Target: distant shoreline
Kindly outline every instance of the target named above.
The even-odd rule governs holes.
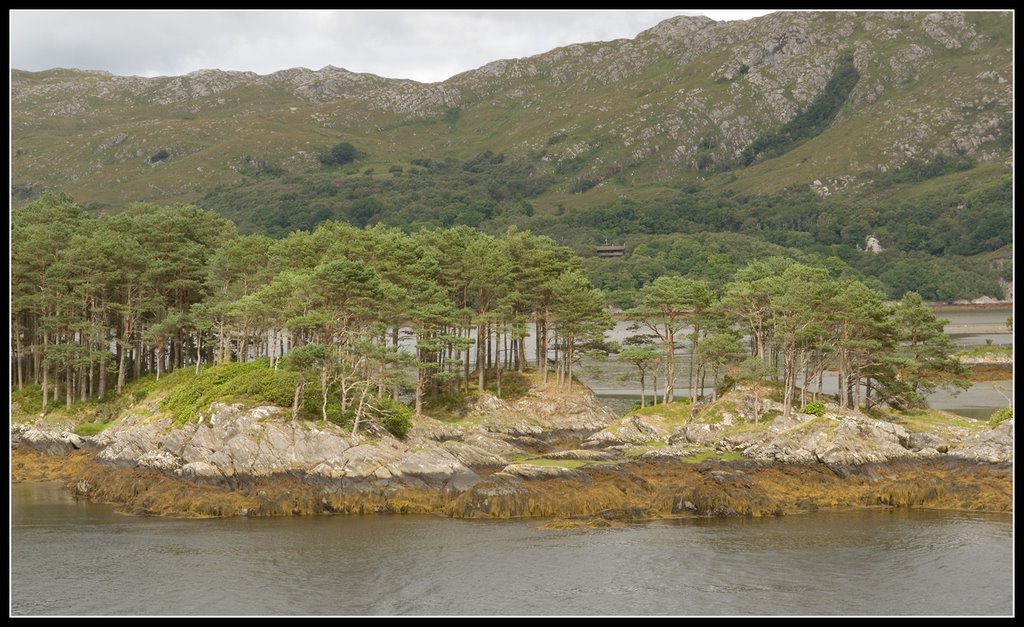
[[[975,304],[967,303],[931,303],[928,305],[931,310],[937,312],[964,312],[988,310],[996,310],[1005,309],[1012,312],[1014,305],[1013,301],[999,301],[991,303],[979,303]]]

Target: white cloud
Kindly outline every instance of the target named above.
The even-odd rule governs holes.
[[[637,33],[683,11],[130,11],[15,11],[10,12],[10,56],[12,68],[36,71],[58,67],[104,70],[121,75],[178,75],[205,68],[252,71],[262,74],[299,66],[315,69],[328,65],[395,78],[410,78],[426,82],[438,81],[498,59],[529,56],[572,43],[634,37]],[[715,11],[684,11],[709,15],[713,19],[746,19],[769,11]]]

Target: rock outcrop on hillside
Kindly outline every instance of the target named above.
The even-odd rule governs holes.
[[[1013,95],[1012,12],[778,12],[746,21],[716,22],[705,17],[678,16],[628,39],[575,44],[526,58],[498,60],[435,84],[374,76],[328,65],[320,69],[293,68],[266,75],[205,68],[183,76],[150,78],[77,70],[11,73],[12,186],[23,193],[53,187],[70,192],[136,183],[151,175],[152,167],[127,168],[164,148],[177,165],[158,186],[140,185],[148,196],[178,190],[174,197],[201,194],[196,173],[206,186],[232,179],[231,164],[252,154],[295,172],[318,165],[311,156],[327,131],[341,133],[367,151],[385,151],[401,160],[446,154],[456,144],[462,152],[493,150],[517,155],[540,154],[543,161],[571,165],[586,155],[585,177],[600,179],[648,161],[664,171],[703,170],[732,163],[757,140],[770,136],[810,107],[822,95],[842,59],[851,55],[858,79],[829,128],[836,130],[799,164],[803,182],[821,196],[866,185],[877,175],[941,156],[1011,164]],[[504,135],[515,140],[480,143],[479,123],[500,114]],[[428,120],[440,124],[408,126]]]

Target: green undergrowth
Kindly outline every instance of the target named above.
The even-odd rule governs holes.
[[[629,413],[629,415],[638,416],[656,416],[662,418],[667,427],[677,426],[689,422],[693,405],[692,401],[688,398],[682,398],[667,404],[664,403],[634,410]]]
[[[197,375],[190,369],[179,370],[161,381],[168,390],[160,402],[160,408],[172,414],[175,426],[180,426],[198,420],[200,415],[216,401],[264,403],[285,407],[292,406],[298,373],[272,369],[266,359],[245,363],[223,363],[203,369]],[[312,385],[308,385],[302,401],[304,413],[308,418],[316,415],[316,402],[311,392]]]
[[[953,427],[977,430],[984,430],[991,426],[990,422],[973,419],[937,409],[925,408],[926,409],[898,410],[891,410],[888,415],[891,421],[913,431],[923,432],[940,430]]]
[[[514,463],[528,465],[550,467],[560,467],[570,469],[575,469],[591,465],[613,465],[618,462],[601,460],[561,459],[554,459],[542,457],[532,457],[520,454],[515,454],[508,457],[509,463]]]
[[[743,459],[743,455],[738,452],[725,452],[713,449],[702,451],[693,455],[680,457],[681,460],[688,463],[701,463],[707,461],[738,461]]]
[[[93,436],[99,434],[111,425],[114,421],[110,421],[106,422],[86,422],[78,425],[72,429],[73,433],[80,436]]]
[[[1004,345],[986,345],[960,351],[956,353],[956,357],[961,359],[966,358],[991,357],[1001,357],[1012,358],[1014,354],[1013,347]]]

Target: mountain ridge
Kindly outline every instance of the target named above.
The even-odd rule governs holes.
[[[487,149],[532,160],[542,171],[562,170],[563,181],[551,194],[574,191],[573,177],[628,190],[636,184],[677,186],[680,181],[707,178],[737,190],[771,194],[792,185],[808,186],[820,194],[858,194],[857,188],[914,160],[960,157],[1012,167],[1012,50],[1010,13],[979,12],[851,13],[779,12],[745,21],[718,22],[702,17],[681,16],[664,21],[630,39],[573,44],[528,57],[497,60],[434,84],[386,78],[327,65],[319,70],[292,68],[267,74],[206,69],[175,77],[122,77],[92,70],[11,71],[12,191],[15,205],[47,189],[63,189],[86,203],[117,206],[134,200],[194,202],[212,187],[245,181],[237,165],[246,157],[270,163],[287,173],[318,170],[317,154],[339,140],[350,141],[364,154],[363,165],[406,164],[425,157],[466,159]],[[860,78],[828,126],[779,156],[739,168],[734,163],[751,145],[791,122],[821,96],[844,53],[850,55]],[[160,150],[168,152],[166,160],[151,161]]]

